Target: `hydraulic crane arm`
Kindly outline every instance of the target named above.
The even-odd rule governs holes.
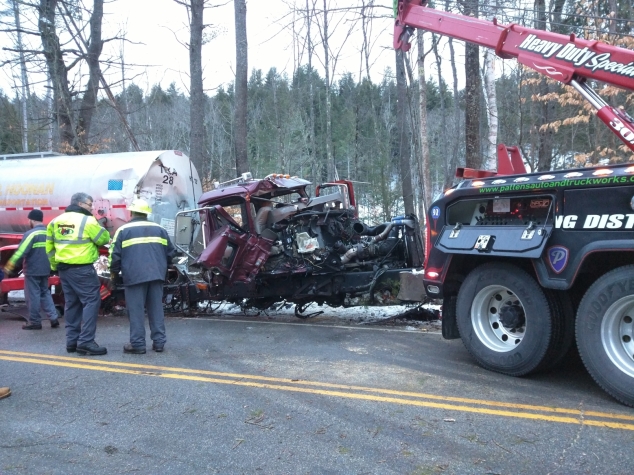
[[[521,63],[548,77],[573,87],[597,109],[597,116],[634,152],[634,120],[625,111],[611,107],[585,83],[587,79],[597,80],[625,89],[634,90],[634,51],[606,44],[599,41],[580,39],[573,34],[566,35],[524,27],[516,24],[505,25],[466,16],[433,9],[426,6],[427,0],[397,0],[396,17],[394,36],[394,48],[406,51],[410,49],[409,39],[415,27],[493,49],[498,56],[505,59],[515,58]]]

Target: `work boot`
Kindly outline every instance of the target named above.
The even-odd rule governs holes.
[[[11,391],[10,388],[6,387],[1,387],[0,390],[0,399],[2,399],[10,396],[11,395]]]
[[[94,341],[88,343],[77,345],[76,350],[78,354],[84,355],[88,354],[89,355],[103,355],[107,354],[107,350],[105,347],[101,347]]]
[[[124,353],[135,354],[145,354],[146,352],[146,348],[144,347],[135,347],[130,343],[126,343],[124,346]]]
[[[152,348],[155,352],[163,352],[164,350],[164,344],[158,344],[154,342],[153,341]]]
[[[26,324],[28,325],[23,325],[22,328],[24,330],[40,330],[42,329],[42,325],[40,324]]]
[[[74,344],[67,344],[66,349],[68,353],[73,353],[77,351],[77,345],[76,343]]]
[[[51,328],[58,328],[60,324],[58,319],[54,319],[56,320],[50,320],[50,324]]]

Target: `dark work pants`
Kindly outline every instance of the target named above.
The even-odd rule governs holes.
[[[125,294],[126,306],[130,322],[130,342],[134,348],[140,347],[145,348],[146,344],[145,337],[144,312],[144,308],[147,309],[151,338],[156,345],[161,346],[165,344],[166,340],[163,305],[162,301],[164,281],[160,280],[125,286]]]
[[[100,296],[100,283],[95,269],[92,264],[87,265],[75,266],[59,270],[59,274],[65,299],[65,311],[64,315],[66,332],[67,346],[76,345],[83,345],[94,341],[95,337],[98,313],[101,301]]]
[[[51,321],[56,321],[58,317],[48,286],[48,276],[31,276],[27,275],[25,278],[25,298],[29,313],[29,324],[41,324],[41,319],[40,310],[43,310]]]

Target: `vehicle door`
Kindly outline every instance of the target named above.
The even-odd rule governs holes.
[[[216,205],[209,208],[209,227],[211,234],[209,241],[198,260],[204,267],[211,269],[214,274],[224,276],[232,282],[250,282],[268,259],[273,242],[260,237],[251,229],[252,221],[247,217],[248,203],[243,202],[239,204],[227,206]]]

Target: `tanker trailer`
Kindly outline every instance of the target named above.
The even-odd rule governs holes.
[[[93,197],[93,211],[95,216],[112,234],[123,224],[129,220],[129,214],[125,208],[134,197],[141,197],[149,203],[153,211],[149,219],[163,226],[170,236],[174,236],[174,216],[179,211],[195,207],[202,190],[198,174],[188,157],[179,151],[149,151],[79,156],[57,156],[46,158],[0,160],[0,234],[20,234],[28,230],[28,212],[32,209],[43,210],[45,224],[64,211],[74,193],[82,191]]]
[[[0,162],[0,246],[11,243],[16,244],[29,226],[27,217],[29,210],[38,209],[43,211],[45,225],[64,211],[74,193],[85,192],[93,197],[93,214],[111,234],[130,219],[126,206],[136,197],[144,198],[150,205],[153,212],[148,218],[164,227],[172,239],[175,232],[175,216],[178,211],[195,208],[202,191],[202,187],[197,171],[187,156],[181,152],[171,150],[88,155],[84,156],[55,156],[44,158],[12,158],[8,156]],[[0,301],[4,299],[2,293],[23,288],[23,279],[4,279],[0,285]],[[0,247],[0,265],[5,265],[15,246]]]

